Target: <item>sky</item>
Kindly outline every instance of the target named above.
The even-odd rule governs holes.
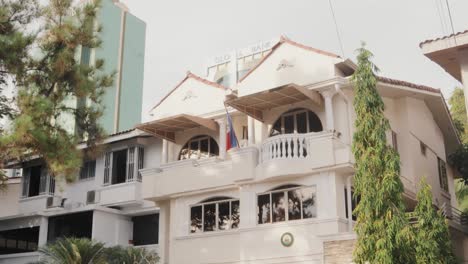
[[[238,0],[234,1],[220,0],[172,0],[168,1],[148,0],[120,0],[129,7],[130,12],[146,22],[146,39],[143,112],[143,122],[149,119],[149,110],[183,78],[188,70],[203,76],[206,62],[212,57],[283,35],[297,42],[341,55],[340,47],[328,0]],[[451,95],[454,87],[461,85],[436,64],[425,57],[419,47],[419,43],[425,40],[447,35],[452,32],[445,0],[396,0],[388,1],[366,0],[331,0],[333,5],[342,43],[345,57],[356,61],[356,49],[364,42],[374,55],[374,61],[380,69],[380,75],[426,85],[441,89],[446,99]],[[455,32],[468,29],[468,0],[448,0]]]

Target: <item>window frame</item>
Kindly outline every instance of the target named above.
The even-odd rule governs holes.
[[[319,116],[313,111],[309,109],[305,108],[299,108],[297,109],[292,109],[288,111],[284,112],[274,121],[270,130],[269,137],[275,136],[278,135],[290,134],[291,133],[285,133],[285,118],[286,118],[292,115],[294,124],[293,127],[293,132],[292,134],[299,134],[298,131],[298,115],[304,113],[306,114],[306,128],[307,132],[305,133],[318,133],[311,130],[310,117],[310,113],[313,113],[317,118],[320,122],[320,126],[322,127],[322,131],[323,131],[323,127],[322,122]],[[278,134],[273,135],[274,127],[277,122],[280,122],[280,133]]]
[[[446,162],[440,158],[438,157],[437,156],[438,164],[438,170],[439,182],[441,190],[447,193],[449,193],[448,179]],[[443,171],[442,169],[443,166]]]
[[[276,188],[268,191],[256,194],[256,217],[257,215],[256,225],[274,224],[279,223],[294,221],[301,221],[305,220],[314,219],[318,217],[318,215],[310,218],[304,218],[303,203],[301,200],[300,206],[301,218],[299,219],[289,219],[289,201],[288,192],[291,191],[311,188],[315,188],[315,198],[317,198],[317,191],[318,191],[317,187],[314,183],[313,185],[300,185],[292,187],[281,188],[282,186]],[[280,193],[283,192],[286,199],[285,217],[285,221],[273,221],[273,193]],[[258,203],[258,197],[269,193],[270,203],[270,210],[269,222],[260,223],[258,218],[260,213]],[[316,208],[317,201],[316,199],[315,203]]]
[[[97,161],[95,159],[93,160],[88,160],[84,161],[80,169],[79,176],[78,174],[78,179],[79,181],[83,181],[90,180],[95,178],[96,174]],[[90,167],[89,165],[91,164],[94,163],[94,165]],[[87,171],[84,173],[83,169],[84,170]],[[85,174],[86,175],[84,177],[83,174]],[[89,175],[92,174],[92,176]]]
[[[222,199],[214,201],[203,202],[195,204],[189,205],[189,226],[188,231],[190,235],[201,234],[215,232],[223,232],[237,229],[240,227],[232,228],[232,222],[228,227],[228,228],[223,230],[219,228],[219,204],[222,203],[229,202],[229,219],[232,221],[232,212],[233,208],[232,203],[235,202],[239,202],[239,209],[240,207],[240,198],[229,198],[227,199]],[[205,213],[204,206],[207,205],[211,205],[215,203],[215,226],[214,230],[210,231],[205,231],[204,220]],[[201,206],[201,230],[197,232],[192,232],[192,217],[191,212],[193,207],[198,207]],[[240,208],[239,210],[239,216],[240,214]],[[239,221],[240,223],[240,218]]]
[[[144,168],[144,146],[139,144],[136,144],[127,146],[111,149],[105,152],[103,160],[104,162],[104,168],[103,185],[105,186],[121,184],[137,181],[141,182],[142,180],[141,174],[139,172],[140,169]],[[114,153],[124,150],[127,152],[126,157],[125,181],[121,183],[112,183],[113,177],[113,170],[115,169],[113,165],[114,161]],[[132,160],[129,159],[132,158]]]
[[[186,141],[182,147],[179,152],[178,160],[192,160],[190,159],[198,160],[204,158],[208,158],[215,157],[219,155],[219,145],[214,138],[208,135],[199,135],[193,137]],[[202,143],[200,143],[204,140],[208,140],[208,149],[207,153],[209,154],[208,157],[201,157],[201,147]],[[192,155],[192,151],[191,146],[192,142],[196,142],[198,147],[196,153],[196,158],[192,158],[191,155]],[[218,154],[214,153],[211,152],[211,140],[213,140],[218,146]],[[183,157],[182,152],[184,149],[188,149],[188,154],[187,152],[188,157]],[[188,146],[185,148],[183,147]]]

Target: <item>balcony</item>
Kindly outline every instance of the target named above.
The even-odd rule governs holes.
[[[141,194],[142,184],[140,181],[127,181],[128,182],[104,186],[100,190],[99,200],[96,201],[101,205],[106,206],[130,206],[137,205],[142,203],[142,198]]]
[[[257,174],[258,179],[264,179],[282,176],[306,174],[314,172],[324,168],[338,166],[347,166],[351,161],[351,153],[349,145],[343,144],[339,139],[339,134],[336,132],[325,131],[321,132],[314,132],[302,134],[284,134],[271,137],[262,142],[260,155],[261,159]]]
[[[234,185],[237,181],[253,179],[258,157],[258,149],[255,147],[244,147],[246,148],[233,149],[229,151],[226,160],[223,160],[218,157],[213,157],[201,159],[190,159],[171,162],[163,165],[158,168],[151,168],[139,170],[143,177],[142,195],[144,199],[158,200],[175,195],[188,192],[195,192],[204,189],[215,189],[226,188]]]

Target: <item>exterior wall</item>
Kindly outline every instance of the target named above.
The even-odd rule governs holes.
[[[129,242],[133,236],[133,224],[130,217],[102,211],[94,211],[93,217],[92,238],[102,242],[109,246],[119,245],[126,246],[130,246]]]
[[[127,13],[125,23],[125,34],[123,52],[122,75],[120,103],[118,126],[118,131],[123,131],[134,128],[135,125],[141,122],[143,92],[144,66],[145,42],[145,33],[146,27],[145,23],[131,14]]]
[[[1,203],[0,217],[15,215],[19,213],[19,199],[21,195],[22,186],[21,185],[20,179],[10,179],[8,180],[6,189],[0,191],[0,205]]]
[[[324,263],[331,264],[335,264],[352,263],[352,254],[355,244],[355,240],[338,240],[334,241],[330,241],[324,242]]]

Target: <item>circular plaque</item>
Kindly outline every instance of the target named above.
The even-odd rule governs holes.
[[[286,247],[290,247],[293,243],[294,242],[294,238],[292,234],[288,232],[284,233],[281,237],[281,244]]]

